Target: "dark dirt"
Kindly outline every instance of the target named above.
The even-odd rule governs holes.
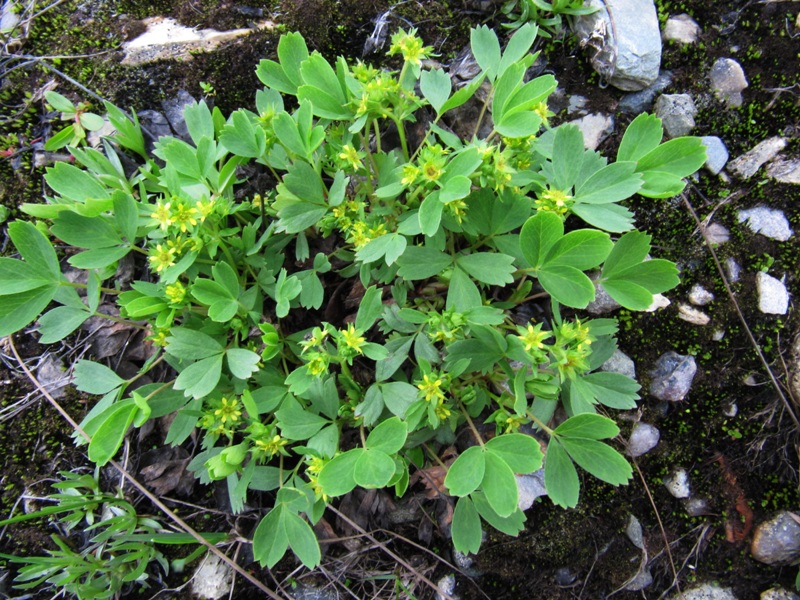
[[[635,360],[643,392],[639,412],[620,422],[626,439],[635,417],[659,427],[662,441],[654,451],[638,459],[632,483],[616,489],[587,476],[582,480],[582,500],[576,510],[564,511],[545,501],[528,510],[527,530],[515,539],[491,531],[472,567],[472,580],[458,574],[456,592],[463,598],[637,598],[658,598],[674,585],[674,573],[664,545],[668,541],[681,590],[698,582],[717,581],[744,600],[776,585],[792,590],[798,567],[770,568],[749,558],[750,535],[736,536],[781,509],[798,509],[797,434],[753,350],[711,256],[682,200],[633,200],[639,228],[653,234],[654,253],[680,264],[683,283],[669,294],[674,303],[656,314],[620,313],[620,348]],[[774,134],[790,138],[786,154],[798,155],[800,124],[800,39],[794,25],[799,6],[792,2],[657,0],[660,18],[688,12],[703,29],[697,46],[665,45],[661,68],[672,71],[674,81],[666,93],[691,93],[699,110],[694,135],[719,135],[733,158]],[[782,244],[751,233],[736,222],[737,210],[762,204],[783,210],[796,232],[800,227],[797,187],[760,178],[724,181],[703,171],[685,194],[701,219],[710,214],[732,232],[731,241],[717,248],[720,259],[736,258],[744,275],[732,287],[748,324],[778,379],[786,385],[792,361],[790,345],[800,330],[796,312],[783,317],[762,315],[757,308],[755,273],[767,265],[773,275],[786,273],[788,290],[796,292],[800,252],[794,239]],[[123,107],[160,109],[160,102],[182,88],[201,98],[200,81],[211,83],[218,91],[214,101],[225,112],[253,103],[256,62],[273,54],[279,31],[255,33],[212,55],[199,55],[187,63],[159,63],[136,70],[120,66],[117,54],[61,62],[60,69]],[[90,14],[70,1],[39,19],[25,51],[34,54],[74,54],[109,49],[142,31],[138,19],[154,15],[173,16],[188,25],[221,29],[247,26],[253,19],[232,4],[198,0],[123,0],[101,4]],[[7,513],[25,489],[42,495],[57,471],[86,465],[81,450],[73,447],[69,429],[48,405],[36,400],[23,414],[1,424],[3,511]],[[301,31],[313,46],[329,56],[358,57],[375,18],[391,4],[385,0],[335,2],[331,0],[253,1],[247,4],[288,29]],[[587,96],[589,110],[615,114],[616,132],[599,149],[612,157],[630,116],[615,113],[623,92],[601,87],[574,39],[567,37],[541,44],[548,66],[566,93]],[[395,26],[414,24],[445,61],[467,43],[469,26],[496,19],[467,2],[413,2],[397,5]],[[21,115],[0,124],[0,149],[25,147],[47,131],[41,100],[25,98],[53,76],[41,69],[17,71],[0,95],[4,115]],[[379,597],[374,577],[403,573],[378,550],[359,552],[357,561],[339,544],[331,544],[324,565],[345,580],[356,597]],[[679,404],[661,405],[647,395],[649,372],[659,355],[668,350],[695,355],[699,369],[689,396]],[[31,152],[23,150],[17,160],[0,160],[0,200],[16,216],[16,205],[42,196],[41,169],[31,168]],[[749,80],[741,109],[726,109],[710,95],[706,77],[714,61],[722,56],[739,60]],[[410,525],[394,526],[395,531],[450,560],[450,544],[439,524],[443,506],[414,489],[427,516]],[[695,494],[708,500],[708,514],[693,516],[663,488],[662,478],[678,464],[688,469]],[[636,572],[641,554],[624,535],[630,514],[641,522],[654,582],[643,593],[619,591]],[[717,297],[706,310],[713,322],[701,328],[677,318],[677,307],[694,283],[701,283]],[[50,529],[30,525],[16,528],[0,541],[2,552],[39,553],[49,546]],[[378,534],[433,581],[450,571],[430,556],[388,534]],[[0,365],[3,407],[32,390],[19,373]],[[216,517],[197,526],[249,533],[258,521],[253,513],[240,517]],[[189,501],[216,510],[218,494],[197,484]],[[42,351],[29,335],[16,337],[24,357],[37,357]],[[86,401],[72,393],[64,404],[78,420],[87,410]],[[132,445],[134,456],[161,444],[157,431]],[[377,510],[367,526],[384,527],[386,499],[371,504]],[[277,579],[295,570],[293,559],[285,559],[274,571]],[[83,95],[63,82],[58,90],[77,100]],[[743,522],[742,500],[753,513],[752,522]],[[722,410],[735,402],[739,413],[729,418]],[[330,516],[333,535],[341,535],[341,524]],[[238,585],[236,597],[257,596]],[[416,597],[430,597],[429,590],[415,586]],[[253,570],[263,581],[272,582],[270,573]],[[711,339],[717,329],[726,331],[721,341]],[[250,503],[268,505],[269,499],[254,497]]]

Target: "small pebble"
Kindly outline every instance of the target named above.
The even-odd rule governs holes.
[[[669,351],[660,356],[656,362],[655,367],[650,373],[652,380],[649,393],[659,400],[674,402],[682,400],[689,391],[694,377],[697,371],[697,367],[694,357],[690,355],[681,355],[673,351]]]
[[[756,280],[759,299],[759,309],[762,313],[769,314],[777,314],[782,315],[787,314],[789,302],[789,294],[783,282],[763,272],[759,272],[756,276]]]
[[[707,158],[705,165],[706,169],[716,176],[725,166],[729,158],[729,154],[723,141],[718,136],[704,136],[700,139],[706,148]]]
[[[687,304],[680,304],[678,307],[678,317],[683,320],[691,324],[702,326],[707,325],[710,321],[710,317],[702,311]]]
[[[436,596],[437,600],[444,600],[448,596],[455,598],[454,591],[455,593],[456,583],[455,577],[453,574],[449,574],[442,577],[437,583],[438,590]]]
[[[699,497],[692,497],[686,499],[684,503],[684,507],[688,515],[695,517],[710,514],[711,509],[707,500]]]
[[[783,588],[773,588],[763,591],[760,595],[760,600],[800,600],[800,596],[795,593]],[[800,18],[799,14],[797,18]]]
[[[740,223],[745,222],[750,230],[754,233],[763,235],[772,239],[779,241],[786,241],[794,234],[785,215],[781,210],[768,208],[764,206],[758,206],[751,209],[738,211],[738,220]]]
[[[683,44],[690,44],[696,42],[700,29],[699,25],[687,14],[681,14],[674,17],[670,17],[667,21],[662,34],[662,38],[666,41],[670,40],[679,42]]]
[[[662,119],[664,129],[670,138],[674,138],[688,135],[695,126],[695,122],[694,117],[697,113],[697,109],[691,96],[687,94],[664,94],[657,99],[655,105],[655,112],[658,117]]]
[[[655,427],[647,423],[640,422],[635,425],[631,433],[627,451],[630,456],[635,457],[642,456],[654,448],[658,444],[660,437],[660,431]]]
[[[729,241],[730,234],[728,229],[719,223],[712,223],[705,229],[706,237],[711,244],[721,244]]]
[[[693,304],[699,306],[705,306],[714,300],[714,294],[710,292],[701,285],[696,283],[691,289],[689,293],[689,301]]]
[[[635,364],[633,360],[620,350],[616,348],[614,354],[599,368],[603,371],[617,373],[625,375],[632,379],[636,378]]]
[[[754,559],[769,565],[787,565],[792,563],[800,557],[800,525],[794,515],[788,511],[781,511],[769,520],[761,523],[756,527],[751,546],[751,553]]]
[[[683,468],[678,468],[673,471],[674,472],[663,481],[670,494],[677,498],[688,498],[690,495],[690,485],[687,471]]]
[[[738,282],[740,277],[741,272],[741,268],[736,261],[732,257],[728,257],[725,264],[728,277],[729,281],[732,283]]]
[[[735,60],[728,58],[720,58],[714,64],[710,73],[711,86],[718,99],[725,102],[730,106],[735,107],[741,106],[743,101],[741,92],[748,87],[748,83],[741,65]]]
[[[748,179],[754,175],[762,165],[776,156],[786,145],[786,139],[776,136],[763,141],[744,154],[730,161],[727,166],[728,171],[735,174],[744,179]]]

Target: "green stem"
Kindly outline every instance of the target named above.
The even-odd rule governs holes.
[[[481,126],[486,112],[491,101],[493,97],[494,91],[494,86],[488,95],[483,105],[480,113],[477,120],[473,133],[473,139],[477,138]]]
[[[60,285],[71,287],[79,289],[87,289],[89,285],[85,284],[77,283],[66,281],[61,281]],[[107,294],[117,295],[121,293],[119,290],[111,289],[112,288],[99,287],[100,291]]]
[[[93,312],[92,316],[103,318],[114,322],[122,324],[145,331],[149,329],[145,326],[139,325],[139,324],[116,317],[97,312]]]
[[[542,421],[532,413],[530,411],[526,411],[526,416],[530,419],[539,427],[546,433],[551,437],[555,435],[553,430],[550,428]]]
[[[367,174],[364,180],[364,182],[367,187],[367,191],[370,198],[373,196],[374,190],[371,174],[373,173],[377,173],[377,168],[374,161],[374,157],[370,150],[369,142],[362,131],[359,134],[362,146],[365,150],[367,154],[367,160],[370,166],[367,170]],[[368,131],[369,127],[364,128]]]
[[[404,157],[407,162],[410,161],[410,157],[409,153],[408,148],[405,130],[401,120],[391,113],[387,113],[387,116],[395,123],[399,136]]]
[[[376,149],[378,153],[382,152],[381,148],[381,144],[380,129],[377,119],[372,121],[376,142]]]

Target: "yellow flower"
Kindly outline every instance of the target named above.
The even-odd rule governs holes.
[[[158,244],[154,252],[148,257],[152,268],[159,273],[175,264],[175,249],[163,244]]]
[[[215,202],[212,198],[211,200],[202,201],[198,201],[195,203],[196,213],[199,214],[199,219],[201,223],[214,211],[215,207]],[[260,196],[258,196],[259,202],[260,204]]]
[[[451,411],[447,406],[443,405],[438,405],[434,410],[436,417],[441,420],[445,420],[447,418],[451,415]]]
[[[184,299],[187,291],[185,286],[179,282],[175,282],[177,283],[167,285],[165,290],[165,294],[170,303],[175,304],[180,304]]]
[[[172,223],[171,204],[170,202],[158,202],[155,211],[149,216],[159,222],[160,228],[163,230],[167,230]]]
[[[525,333],[517,337],[523,342],[525,350],[528,352],[541,350],[545,347],[543,341],[552,335],[547,331],[541,331],[542,325],[541,323],[534,326],[529,324],[524,332]]]
[[[309,356],[309,361],[307,364],[308,371],[312,376],[317,377],[326,373],[327,373],[329,362],[330,360],[327,354],[319,353],[314,353]]]
[[[432,379],[428,374],[424,374],[422,382],[418,383],[417,386],[426,401],[437,403],[444,399],[444,392],[440,389],[443,382],[441,378]]]
[[[420,175],[420,170],[417,166],[407,164],[403,168],[403,176],[401,180],[401,184],[407,186],[413,185]]]
[[[345,144],[342,149],[342,152],[337,155],[342,160],[348,163],[353,170],[357,170],[364,166],[356,149],[348,144]]]
[[[186,232],[189,226],[195,226],[198,222],[195,217],[198,213],[198,208],[190,206],[182,201],[177,204],[173,213],[173,222],[180,227],[181,232]]]
[[[167,344],[167,336],[168,330],[164,329],[161,329],[156,333],[147,338],[150,341],[156,346],[165,347]]]
[[[360,331],[356,329],[352,323],[348,325],[348,329],[341,332],[341,337],[346,346],[357,352],[359,354],[363,354],[361,347],[365,344],[366,340],[364,336],[362,336]]]
[[[416,36],[416,29],[412,29],[407,33],[402,30],[392,36],[392,44],[388,53],[389,55],[402,54],[404,61],[416,65],[420,65],[422,60],[426,58],[433,48],[423,46],[422,40]]]
[[[535,201],[536,207],[540,210],[549,211],[561,216],[565,215],[569,210],[572,204],[572,196],[563,191],[555,189],[547,189],[541,193]]]
[[[228,421],[234,423],[239,420],[242,414],[239,403],[236,399],[230,399],[223,397],[219,408],[214,411],[214,416],[218,418],[223,425]]]
[[[271,438],[266,440],[260,439],[255,441],[255,444],[258,450],[268,456],[273,456],[281,452],[283,448],[289,441],[276,434]]]

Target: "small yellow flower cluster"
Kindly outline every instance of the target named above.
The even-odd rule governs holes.
[[[433,375],[425,374],[420,382],[416,383],[421,394],[425,401],[437,404],[441,403],[445,398],[445,394],[441,388],[443,381],[442,379]]]
[[[288,440],[275,433],[271,438],[265,439],[258,439],[254,442],[256,451],[259,453],[264,455],[269,458],[277,454],[282,453],[283,448],[287,445]]]
[[[368,114],[378,117],[385,117],[391,110],[394,101],[403,94],[411,100],[416,97],[408,91],[404,92],[396,78],[385,72],[376,72],[374,77],[364,82],[360,97],[356,101],[356,116],[362,116]]]
[[[551,351],[555,360],[555,364],[563,380],[573,377],[588,370],[589,366],[588,359],[591,353],[591,345],[594,340],[590,333],[590,327],[577,319],[573,322],[565,322],[553,331],[556,341]]]
[[[241,405],[237,399],[229,399],[224,397],[220,400],[218,408],[214,410],[213,414],[220,422],[224,424],[230,421],[231,424],[236,423],[242,415]]]
[[[438,181],[444,173],[447,163],[446,155],[448,151],[437,144],[424,147],[420,152],[416,164],[408,164],[403,167],[403,176],[400,182],[405,186],[410,187],[418,183],[434,183]]]
[[[573,197],[566,192],[556,189],[548,188],[539,194],[534,203],[537,209],[540,210],[552,212],[562,217],[567,214],[572,204]]]
[[[171,304],[179,305],[185,298],[187,291],[186,287],[180,282],[175,282],[177,283],[167,285],[165,289],[165,295]]]
[[[311,456],[307,455],[305,460],[306,464],[306,472],[309,482],[317,500],[322,500],[326,501],[330,498],[323,493],[322,489],[318,482],[319,475],[326,462],[325,460],[319,457]]]
[[[518,336],[523,343],[525,351],[531,353],[537,353],[543,350],[545,346],[543,341],[553,335],[548,331],[542,331],[543,324],[539,322],[536,326],[529,324],[526,329],[520,329],[521,335]]]
[[[387,228],[385,222],[371,222],[366,218],[365,204],[359,200],[349,200],[332,209],[332,214],[336,222],[336,226],[345,236],[347,243],[352,244],[355,250],[360,250],[370,241],[387,233]]]
[[[356,354],[363,354],[362,346],[366,343],[366,339],[362,334],[363,332],[358,329],[350,322],[347,329],[339,331],[340,351],[342,341],[346,347]]]
[[[350,171],[356,172],[364,167],[362,159],[366,156],[366,153],[357,151],[354,147],[349,144],[342,145],[342,151],[337,156]]]
[[[149,256],[150,267],[159,274],[175,264],[181,253],[184,249],[199,250],[202,246],[202,240],[196,235],[195,228],[214,212],[216,205],[215,198],[193,201],[173,196],[168,200],[163,198],[157,202],[150,216],[166,234],[166,239],[156,239],[150,249]],[[177,303],[181,300],[174,300],[170,297],[170,302]],[[189,234],[188,240],[181,234]]]
[[[424,46],[422,40],[416,35],[417,30],[414,27],[407,32],[400,30],[392,36],[391,45],[388,55],[392,55],[401,54],[405,62],[418,66],[420,65],[422,60],[426,59],[432,52],[433,48]]]
[[[327,373],[330,362],[330,357],[325,346],[325,340],[329,334],[329,330],[315,327],[307,338],[300,342],[301,353],[308,362],[306,366],[310,375],[317,377]]]

